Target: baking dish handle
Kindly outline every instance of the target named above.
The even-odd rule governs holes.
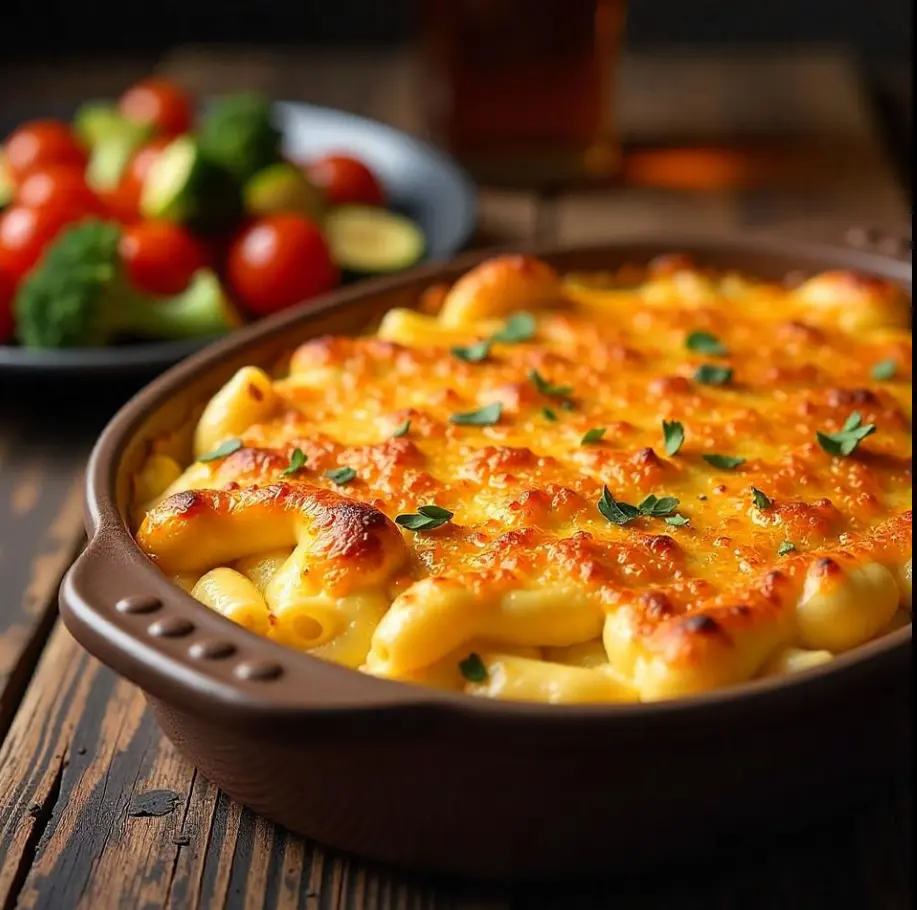
[[[125,529],[108,529],[102,526],[97,531],[64,578],[59,595],[62,619],[70,632],[88,651],[154,697],[181,703],[208,713],[224,709],[240,720],[245,714],[260,719],[288,712],[333,713],[423,706],[436,698],[435,690],[389,682],[302,654],[249,631],[204,606],[169,581],[140,551],[124,546]]]

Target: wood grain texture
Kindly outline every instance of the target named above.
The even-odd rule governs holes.
[[[0,749],[0,910],[16,907],[61,910],[232,908],[276,910],[574,910],[578,908],[762,910],[829,907],[895,910],[911,905],[911,790],[897,781],[882,782],[861,811],[804,833],[761,843],[734,858],[590,885],[505,888],[429,879],[335,855],[277,828],[227,799],[188,765],[158,731],[140,693],[83,653],[53,617],[57,582],[81,537],[78,480],[90,443],[125,389],[114,389],[107,402],[88,396],[26,391],[0,395],[0,738],[10,726]],[[482,190],[478,245],[535,237],[576,243],[654,227],[722,228],[816,215],[864,212],[883,220],[906,214],[906,201],[873,127],[872,116],[850,63],[834,53],[811,55],[745,55],[739,60],[694,55],[629,57],[622,72],[621,124],[632,141],[707,142],[768,134],[829,137],[842,152],[842,180],[817,193],[724,191],[700,195],[638,187],[537,198],[534,193]],[[411,59],[387,55],[183,49],[157,67],[203,93],[255,87],[273,95],[348,109],[417,132],[423,128],[416,103],[416,74]],[[86,96],[112,94],[154,62],[134,59],[109,67],[84,66],[72,71],[0,68],[0,110],[10,98],[72,103]]]

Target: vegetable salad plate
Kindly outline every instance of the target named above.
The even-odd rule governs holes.
[[[212,99],[196,119],[182,112],[181,103],[194,104],[175,86],[154,78],[138,84],[112,103],[88,103],[60,119],[21,117],[5,111],[0,128],[6,139],[0,147],[0,374],[9,378],[151,376],[239,326],[291,306],[308,306],[312,297],[364,277],[399,271],[416,263],[444,259],[464,246],[475,225],[475,188],[452,160],[424,143],[383,124],[340,111],[246,94]],[[141,122],[152,106],[158,123]],[[265,248],[278,262],[263,266]],[[41,158],[22,164],[23,155]]]

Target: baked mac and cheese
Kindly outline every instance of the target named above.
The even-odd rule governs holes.
[[[391,309],[371,337],[317,337],[299,346],[276,376],[255,365],[240,370],[207,404],[194,428],[194,451],[181,456],[167,439],[154,447],[135,484],[139,544],[156,564],[202,603],[247,628],[300,650],[378,676],[492,697],[559,703],[668,699],[816,665],[909,621],[911,597],[910,300],[891,284],[845,272],[822,273],[793,287],[700,270],[681,257],[664,257],[638,273],[560,277],[546,263],[520,255],[486,260],[448,288],[432,288],[417,310]]]

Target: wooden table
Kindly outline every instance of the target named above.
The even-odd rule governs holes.
[[[82,542],[81,476],[88,449],[127,388],[96,390],[91,396],[74,387],[0,386],[0,791],[0,908],[150,908],[405,908],[505,910],[524,908],[788,908],[851,907],[894,910],[911,906],[911,793],[903,782],[881,782],[885,794],[854,813],[737,858],[588,886],[518,887],[445,882],[374,866],[324,850],[271,825],[228,799],[180,758],[158,731],[139,692],[82,652],[55,617],[58,581]],[[838,53],[813,51],[736,57],[642,55],[625,60],[621,120],[629,139],[713,143],[774,136],[830,149],[831,178],[802,187],[727,188],[704,193],[633,187],[590,193],[480,192],[480,242],[525,238],[577,241],[654,227],[721,228],[827,215],[887,222],[908,217],[906,198],[856,69]],[[248,87],[368,114],[409,130],[420,130],[408,57],[188,49],[163,60],[63,61],[0,71],[0,106],[112,94],[154,65],[204,92]]]

